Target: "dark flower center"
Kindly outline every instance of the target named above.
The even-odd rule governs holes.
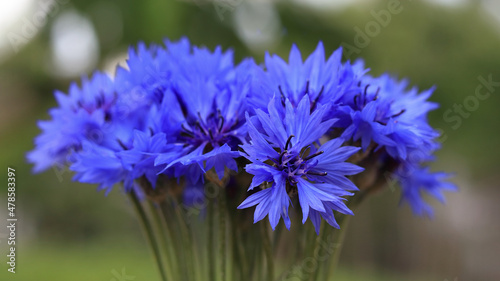
[[[196,146],[208,142],[208,147],[206,150],[210,151],[213,147],[218,147],[226,143],[232,148],[235,148],[241,142],[231,133],[243,125],[237,118],[229,122],[222,115],[220,110],[217,110],[217,114],[211,113],[205,120],[198,112],[198,118],[192,121],[182,125],[181,137],[183,138],[186,143]]]
[[[326,176],[327,174],[326,172],[320,173],[314,172],[309,170],[315,167],[317,163],[312,159],[324,153],[324,151],[318,151],[314,153],[310,153],[310,147],[304,148],[297,152],[289,149],[291,146],[291,140],[295,135],[291,135],[288,139],[284,148],[279,155],[278,159],[271,158],[272,166],[285,173],[287,178],[287,190],[290,194],[296,191],[296,186],[298,178],[302,178],[307,179],[307,175]]]
[[[354,96],[353,101],[354,105],[354,109],[358,110],[362,110],[366,105],[369,102],[377,100],[379,96],[380,88],[377,88],[376,94],[371,97],[368,93],[368,90],[371,84],[367,84],[364,89],[363,93],[359,93]],[[358,86],[361,86],[361,82],[359,82]]]
[[[385,102],[387,103],[380,104],[377,108],[375,119],[375,123],[376,122],[383,125],[387,125],[387,121],[391,118],[397,117],[403,114],[407,110],[403,109],[397,113],[389,116],[392,102]],[[359,93],[355,95],[353,99],[354,109],[361,111],[365,107],[367,103],[378,100],[380,89],[378,87],[376,93],[372,96],[368,95],[368,90],[371,85],[367,84],[364,89],[363,94]],[[357,85],[360,86],[360,84]]]
[[[81,99],[77,101],[76,106],[73,106],[72,109],[75,113],[79,108],[86,110],[89,114],[91,114],[97,110],[102,109],[105,115],[105,121],[110,121],[111,119],[111,107],[113,106],[116,101],[117,97],[116,92],[112,99],[106,97],[104,93],[100,92],[94,99],[94,101],[89,103],[90,102],[85,102]]]
[[[319,100],[321,97],[324,91],[324,85],[323,85],[318,93],[312,102],[311,101],[310,110],[313,111],[316,107],[316,105]],[[284,93],[283,92],[281,85],[278,85],[278,87],[281,97],[281,101],[283,105],[284,107],[285,105],[286,97]],[[305,95],[309,95],[311,99],[312,93],[310,91],[309,87],[310,83],[309,80],[307,80],[305,89],[304,94]],[[293,106],[296,107],[295,101],[293,101],[289,96],[289,99]]]

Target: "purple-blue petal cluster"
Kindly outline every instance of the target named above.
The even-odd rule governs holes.
[[[208,178],[205,173],[213,171],[220,181],[246,173],[253,176],[249,189],[252,193],[239,205],[240,209],[255,206],[254,221],[259,221],[267,216],[274,229],[282,218],[287,228],[292,226],[288,208],[297,202],[304,223],[309,218],[318,232],[321,219],[338,228],[334,213],[353,215],[347,204],[348,198],[358,191],[368,192],[375,183],[359,185],[356,178],[372,171],[384,176],[388,173],[400,181],[403,198],[417,214],[430,214],[432,210],[422,197],[425,192],[443,202],[442,191],[455,190],[455,185],[446,182],[448,174],[431,172],[427,165],[440,145],[437,141],[438,133],[428,124],[427,113],[438,106],[428,100],[434,89],[423,91],[410,87],[407,80],[400,81],[387,74],[377,77],[370,76],[362,61],[342,62],[342,48],[327,57],[322,43],[304,61],[298,48],[293,45],[287,62],[276,55],[266,54],[264,64],[258,65],[250,58],[235,64],[232,51],[193,46],[186,38],[174,42],[166,40],[163,45],[140,45],[129,49],[126,67],[118,67],[113,78],[98,72],[88,78],[83,78],[80,86],[72,84],[67,94],[55,92],[58,106],[50,111],[50,120],[38,122],[42,133],[35,139],[35,149],[27,154],[28,161],[34,164],[34,171],[39,172],[54,166],[68,165],[75,173],[74,179],[81,182],[95,184],[108,192],[117,184],[122,184],[127,192],[140,189],[145,181],[153,191],[167,180],[181,187],[181,199],[187,205],[205,201],[202,190]]]
[[[288,208],[290,204],[290,196],[298,195],[303,217],[303,224],[310,216],[324,216],[332,226],[338,226],[333,218],[333,210],[345,213],[350,213],[345,205],[343,196],[353,195],[349,191],[357,190],[356,186],[344,176],[359,173],[364,169],[345,161],[360,148],[346,146],[340,147],[344,141],[337,139],[330,140],[321,145],[319,140],[332,126],[336,120],[325,118],[327,114],[331,109],[328,105],[317,104],[315,110],[311,111],[311,103],[308,95],[304,95],[296,107],[286,98],[284,109],[280,100],[275,98],[271,99],[266,113],[260,109],[256,110],[256,115],[252,117],[247,116],[247,122],[251,138],[250,142],[242,145],[244,151],[243,155],[253,163],[246,165],[246,171],[254,176],[250,189],[260,186],[265,182],[270,183],[269,187],[259,191],[247,198],[238,208],[243,208],[258,205],[255,212],[254,221],[259,221],[267,215],[274,230],[281,217],[289,229],[291,223],[288,213]],[[312,219],[317,232],[319,232],[318,220]]]

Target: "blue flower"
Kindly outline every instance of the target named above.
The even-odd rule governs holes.
[[[204,48],[191,47],[186,50],[186,46],[178,46],[174,48],[169,48],[169,54],[172,59],[172,64],[175,69],[171,88],[165,91],[162,103],[154,119],[152,127],[154,131],[165,132],[170,141],[184,146],[181,156],[176,160],[166,159],[161,153],[157,158],[155,164],[164,166],[164,171],[173,169],[175,176],[186,176],[190,182],[195,183],[202,180],[201,175],[210,169],[214,168],[221,179],[224,175],[225,167],[237,171],[237,166],[234,158],[240,157],[237,146],[242,143],[247,135],[244,115],[247,109],[247,94],[249,90],[249,80],[246,70],[249,64],[245,62],[238,66],[233,65],[232,52],[223,52],[219,47],[212,52]]]
[[[134,138],[131,148],[125,147],[125,150],[118,152],[117,155],[122,161],[124,167],[128,172],[128,180],[129,182],[137,179],[143,176],[147,179],[153,188],[155,188],[158,175],[163,168],[154,165],[155,159],[159,154],[163,154],[164,157],[168,157],[172,160],[178,158],[182,150],[182,146],[174,144],[167,144],[167,139],[165,133],[159,133],[154,135],[136,130],[134,133]]]
[[[54,165],[61,166],[65,164],[73,152],[81,150],[83,141],[88,141],[102,145],[113,145],[115,138],[111,128],[108,126],[110,121],[116,116],[113,107],[116,98],[114,84],[108,76],[102,73],[96,72],[91,79],[83,78],[81,88],[74,83],[70,87],[68,96],[58,90],[55,95],[60,107],[50,110],[51,121],[40,121],[38,124],[42,132],[39,136],[35,138],[35,149],[27,154],[28,162],[35,164],[34,169],[35,172],[40,172]]]
[[[166,157],[167,154],[172,160],[178,158],[182,150],[182,146],[167,143],[165,134],[161,133],[153,135],[149,132],[148,133],[137,130],[135,130],[130,144],[125,144],[120,141],[121,149],[112,149],[88,142],[83,142],[83,149],[73,155],[74,161],[70,167],[75,173],[74,180],[86,183],[95,183],[99,184],[99,190],[106,189],[106,194],[110,192],[113,186],[121,182],[124,185],[125,191],[131,191],[134,187],[134,181],[144,177],[154,189],[157,183],[158,175],[162,168],[154,165],[155,158],[161,153]]]
[[[109,192],[115,184],[123,183],[125,190],[140,193],[138,180],[146,179],[154,189],[159,176],[184,182],[184,202],[189,205],[200,198],[206,172],[213,169],[221,180],[229,170],[238,171],[237,158],[243,156],[251,162],[244,169],[254,176],[249,189],[255,191],[238,208],[245,208],[256,205],[254,216],[255,223],[267,216],[273,228],[283,219],[289,229],[291,223],[288,213],[291,197],[297,196],[304,222],[310,218],[318,233],[321,218],[334,227],[338,227],[333,211],[353,215],[344,202],[357,188],[346,176],[355,175],[364,169],[346,161],[359,150],[364,150],[351,160],[378,174],[376,178],[393,172],[401,183],[403,197],[417,214],[431,214],[430,206],[422,199],[422,191],[443,201],[442,191],[455,189],[454,185],[445,181],[447,174],[428,172],[427,162],[434,160],[433,153],[441,147],[437,140],[439,133],[428,124],[427,114],[438,106],[428,100],[435,88],[420,92],[417,88],[409,88],[407,80],[399,81],[386,74],[379,77],[368,76],[363,61],[341,63],[342,48],[337,50],[327,59],[321,41],[313,53],[304,61],[297,47],[293,45],[287,62],[275,55],[266,54],[264,67],[257,66],[251,58],[234,65],[232,51],[193,46],[184,38],[176,42],[165,40],[164,45],[147,46],[143,43],[130,49],[126,67],[118,67],[114,80],[97,71],[90,79],[83,77],[81,87],[71,84],[68,95],[56,91],[58,107],[50,111],[51,120],[38,122],[42,132],[35,140],[35,149],[26,156],[34,165],[34,171],[39,172],[53,165],[70,164],[77,181],[96,184]]]
[[[289,55],[288,64],[281,58],[276,55],[266,54],[265,59],[264,69],[255,68],[253,71],[254,83],[249,102],[256,108],[265,109],[270,99],[275,95],[282,98],[282,100],[287,99],[295,106],[300,102],[305,95],[309,96],[312,109],[318,103],[336,103],[341,97],[350,92],[356,90],[361,77],[366,71],[362,64],[357,63],[353,65],[349,62],[341,63],[342,52],[342,48],[337,49],[325,62],[325,54],[323,43],[319,42],[316,49],[304,62],[297,46],[293,45]]]
[[[139,110],[146,108],[151,104],[161,102],[165,90],[169,87],[173,70],[166,49],[158,45],[152,45],[148,47],[141,41],[135,49],[131,47],[128,52],[127,68],[118,66],[116,70],[116,88],[121,100],[122,106],[127,108],[129,114],[137,114]],[[185,43],[183,39],[179,44]]]
[[[238,208],[246,208],[257,205],[254,216],[255,223],[268,215],[271,225],[274,229],[282,217],[289,230],[291,222],[287,212],[290,202],[290,196],[298,195],[303,217],[303,224],[310,215],[318,233],[319,229],[317,221],[317,215],[323,216],[332,226],[338,227],[333,217],[332,210],[351,214],[345,206],[343,196],[353,195],[349,191],[357,190],[356,186],[344,176],[358,174],[364,169],[344,161],[360,149],[353,147],[341,147],[343,140],[339,139],[331,140],[320,146],[318,141],[329,129],[335,123],[335,119],[323,119],[331,107],[318,104],[315,110],[311,112],[311,102],[307,95],[300,100],[296,108],[288,98],[283,109],[280,100],[273,98],[268,106],[268,114],[258,108],[255,116],[250,118],[247,113],[247,124],[249,128],[250,142],[242,145],[244,151],[243,155],[253,163],[246,165],[246,171],[254,176],[249,191],[258,186],[270,186],[249,196]]]
[[[76,172],[72,179],[84,183],[99,184],[98,190],[106,189],[106,195],[110,192],[113,186],[119,183],[123,183],[127,188],[127,190],[131,190],[133,183],[132,179],[129,175],[129,171],[126,170],[121,159],[114,150],[90,143],[91,142],[84,142],[82,146],[82,150],[74,155],[74,160],[70,168],[71,170]]]
[[[425,193],[436,199],[442,203],[445,203],[445,198],[442,192],[445,191],[455,191],[458,189],[454,184],[444,181],[450,177],[450,174],[442,172],[431,173],[428,167],[424,167],[406,164],[396,172],[396,177],[400,182],[402,190],[402,201],[408,203],[414,213],[418,215],[426,215],[432,217],[433,215],[433,208],[424,200],[423,195]]]
[[[395,146],[396,144],[387,135],[387,130],[384,125],[378,122],[377,117],[377,113],[379,104],[375,101],[372,101],[362,108],[360,111],[350,110],[351,124],[346,128],[341,136],[347,140],[351,139],[354,141],[361,141],[361,146],[365,152],[372,141],[381,146]]]
[[[430,89],[421,93],[415,88],[407,90],[408,84],[407,80],[398,81],[389,75],[384,75],[374,78],[366,75],[359,85],[358,91],[351,91],[340,99],[338,110],[335,116],[341,120],[337,125],[344,129],[341,136],[348,140],[360,141],[364,151],[371,145],[377,149],[384,147],[393,158],[404,160],[412,150],[416,149],[436,147],[433,143],[438,134],[429,125],[427,119],[428,112],[436,108],[437,104],[427,101],[434,89]]]
[[[427,168],[421,168],[434,159],[432,155],[440,146],[436,139],[440,134],[429,125],[427,118],[429,111],[436,109],[439,105],[428,100],[435,88],[420,92],[415,87],[408,89],[408,80],[399,81],[389,75],[385,74],[379,77],[365,76],[360,84],[358,92],[351,92],[340,99],[339,108],[335,116],[342,120],[338,123],[344,130],[341,136],[348,140],[359,141],[364,151],[370,148],[381,151],[379,158],[379,162],[396,162],[396,169],[395,176],[400,182],[402,189],[402,200],[409,202],[412,209],[418,215],[431,214],[431,208],[423,199],[421,195],[423,191],[429,193],[439,199],[444,199],[440,194],[440,190],[454,190],[455,186],[443,180],[447,177],[444,173],[430,173]],[[380,171],[380,173],[395,172],[391,171]]]

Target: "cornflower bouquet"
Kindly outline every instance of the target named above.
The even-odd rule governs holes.
[[[362,61],[341,62],[342,50],[338,49],[326,59],[322,42],[304,62],[297,47],[293,45],[287,62],[278,56],[266,54],[264,64],[258,65],[250,57],[235,65],[232,51],[192,46],[186,38],[174,42],[166,40],[163,46],[141,44],[129,50],[126,67],[117,67],[114,78],[98,71],[81,81],[81,86],[71,84],[68,95],[57,91],[55,95],[59,106],[50,111],[51,120],[38,122],[42,132],[35,140],[35,149],[27,155],[37,173],[54,166],[69,165],[76,181],[97,185],[107,193],[120,184],[135,208],[152,250],[162,280],[333,280],[348,217],[366,196],[398,181],[403,199],[417,215],[432,215],[432,207],[422,199],[424,192],[444,202],[442,191],[457,189],[446,180],[449,174],[431,172],[427,165],[439,147],[438,132],[428,124],[427,113],[439,105],[428,100],[434,89],[421,92],[387,74],[377,77],[370,76]]]

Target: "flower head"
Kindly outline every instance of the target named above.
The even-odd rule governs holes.
[[[71,154],[82,149],[82,142],[87,141],[104,145],[112,145],[113,140],[111,130],[105,129],[116,114],[113,107],[116,98],[114,84],[108,76],[102,73],[97,72],[89,79],[83,77],[81,88],[75,83],[71,84],[68,95],[58,91],[56,91],[55,95],[60,107],[52,109],[49,113],[52,119],[48,121],[40,121],[38,124],[42,132],[35,140],[35,149],[26,155],[29,161],[35,164],[34,171],[39,172],[45,170],[54,165],[63,165],[68,159]]]
[[[308,96],[304,96],[295,108],[287,98],[284,110],[280,101],[273,97],[268,107],[268,114],[258,108],[255,116],[250,118],[247,114],[247,121],[251,142],[241,146],[246,153],[242,154],[253,163],[246,165],[246,172],[255,175],[249,190],[269,182],[271,186],[255,193],[247,198],[238,208],[245,208],[257,205],[254,218],[255,222],[261,220],[268,214],[273,230],[282,216],[288,229],[291,223],[288,214],[288,209],[290,202],[290,196],[298,195],[303,217],[304,224],[310,214],[314,217],[319,214],[333,215],[332,210],[347,212],[342,196],[353,195],[347,190],[354,190],[358,189],[344,176],[358,173],[364,169],[353,164],[343,162],[350,156],[356,152],[359,148],[349,147],[340,147],[343,140],[331,140],[320,146],[318,141],[330,128],[336,120],[332,119],[323,120],[330,106],[318,105],[317,109],[311,112],[311,104]],[[319,227],[317,220],[313,220],[317,231]],[[335,226],[333,218],[326,221]]]
[[[339,99],[347,93],[356,89],[360,78],[366,71],[361,64],[351,65],[351,62],[341,63],[342,52],[342,48],[337,49],[326,61],[323,43],[319,42],[314,52],[304,61],[299,50],[296,45],[292,46],[289,56],[288,63],[278,56],[274,55],[266,54],[265,61],[265,69],[256,69],[253,75],[255,84],[249,101],[257,108],[265,109],[268,103],[273,94],[281,98],[283,102],[286,98],[295,106],[307,95],[311,101],[311,107],[314,108],[317,103],[330,104],[336,103]]]
[[[171,88],[165,92],[162,104],[153,119],[153,130],[165,132],[172,141],[184,146],[181,157],[172,161],[161,155],[156,159],[156,165],[160,165],[166,169],[174,169],[176,176],[185,176],[195,183],[203,178],[199,176],[205,171],[215,167],[219,177],[223,177],[225,168],[237,170],[235,159],[240,156],[237,149],[247,135],[244,114],[247,109],[246,99],[249,88],[249,82],[245,74],[246,64],[234,67],[231,52],[224,52],[218,47],[213,53],[205,48],[194,47],[186,51],[186,46],[169,50],[175,69]],[[193,173],[194,167],[198,167],[201,171]]]
[[[378,148],[384,147],[393,158],[405,160],[409,152],[414,149],[419,149],[423,146],[428,147],[434,147],[433,141],[438,135],[429,125],[427,119],[427,113],[438,106],[434,103],[427,101],[434,89],[427,90],[421,93],[415,88],[407,90],[408,84],[406,80],[398,81],[387,74],[376,78],[366,76],[359,85],[358,90],[350,92],[342,97],[339,104],[339,109],[334,115],[342,121],[338,123],[344,130],[341,136],[348,140],[360,141],[364,151],[371,145]]]
[[[442,203],[446,202],[442,191],[456,191],[457,187],[453,184],[445,180],[450,177],[450,174],[439,172],[434,173],[430,172],[429,167],[413,166],[405,163],[405,166],[400,168],[395,174],[401,185],[402,191],[402,201],[408,203],[414,214],[422,216],[424,215],[432,217],[433,213],[433,208],[423,199],[423,193],[427,193]]]
[[[50,111],[51,120],[38,123],[43,132],[35,139],[35,149],[27,155],[37,173],[54,165],[69,164],[75,175],[74,180],[95,184],[109,192],[115,184],[122,183],[127,191],[139,191],[139,184],[155,189],[157,183],[176,182],[184,187],[183,199],[187,205],[203,199],[204,174],[212,168],[221,180],[229,170],[238,171],[237,158],[243,156],[251,162],[244,169],[254,177],[249,188],[253,193],[238,208],[255,206],[254,221],[260,221],[267,215],[273,228],[283,219],[288,229],[291,224],[288,211],[292,199],[297,197],[303,216],[303,224],[309,217],[318,232],[321,219],[338,228],[333,212],[352,214],[345,204],[346,198],[359,188],[346,177],[367,170],[367,176],[356,182],[363,191],[380,186],[387,173],[393,173],[402,185],[402,197],[417,214],[430,214],[431,210],[420,194],[425,191],[443,202],[442,190],[456,190],[453,184],[445,182],[447,174],[429,172],[427,165],[440,145],[437,140],[438,132],[429,125],[426,115],[438,105],[428,100],[435,88],[420,92],[417,88],[409,88],[406,80],[399,81],[387,74],[377,77],[369,76],[363,62],[341,62],[342,48],[326,58],[322,42],[304,61],[297,47],[293,45],[287,62],[275,55],[266,54],[264,67],[257,66],[250,58],[235,65],[232,51],[193,46],[184,38],[176,42],[165,41],[163,46],[139,44],[136,48],[130,48],[126,67],[118,67],[114,80],[98,71],[90,78],[83,78],[81,85],[71,84],[68,95],[56,91],[58,107]]]

